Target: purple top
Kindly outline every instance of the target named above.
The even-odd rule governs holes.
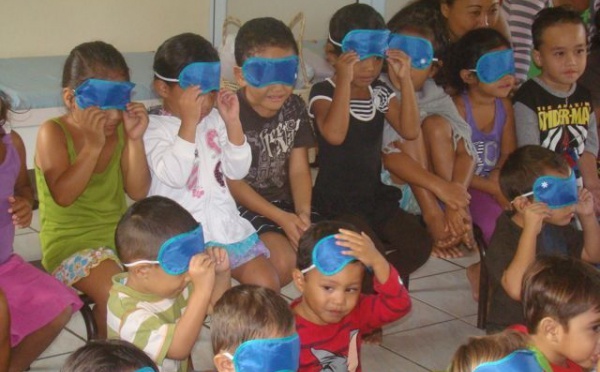
[[[2,138],[2,142],[6,150],[4,161],[0,165],[0,264],[4,263],[12,253],[13,249],[13,244],[15,232],[15,228],[12,222],[12,215],[7,212],[10,207],[8,198],[14,194],[14,188],[20,169],[20,161],[18,153],[12,142],[10,133],[5,133]],[[0,134],[3,132],[0,128]]]
[[[493,128],[490,132],[486,133],[479,130],[472,115],[472,108],[467,93],[462,95],[465,106],[466,116],[465,120],[470,126],[472,130],[472,142],[476,150],[478,156],[476,165],[475,174],[479,176],[486,177],[493,169],[499,160],[500,154],[502,134],[506,119],[506,113],[501,98],[495,98],[495,111]]]

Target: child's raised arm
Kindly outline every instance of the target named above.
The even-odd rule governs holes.
[[[327,142],[333,145],[340,145],[345,139],[349,128],[350,116],[351,83],[354,77],[353,70],[356,63],[360,61],[357,53],[352,51],[341,54],[337,59],[335,66],[336,71],[335,76],[335,90],[331,101],[322,99],[316,100],[312,103],[310,109],[315,118],[316,123],[320,133]]]
[[[349,248],[348,251],[343,252],[343,254],[349,255],[360,261],[366,266],[372,268],[375,276],[379,283],[386,283],[390,274],[390,264],[385,258],[377,249],[372,241],[366,233],[358,233],[350,230],[340,229],[340,233],[335,236],[338,245],[340,246]]]
[[[123,114],[123,124],[127,136],[121,159],[121,167],[123,174],[124,188],[128,195],[134,200],[139,200],[147,196],[149,189],[151,180],[143,140],[143,135],[148,126],[148,115],[144,104],[131,102],[127,105],[127,109]]]
[[[417,138],[420,132],[420,118],[418,106],[413,84],[410,75],[410,70],[411,66],[410,59],[405,53],[399,50],[391,49],[388,51],[387,60],[389,68],[388,76],[395,88],[401,91],[402,95],[399,103],[397,99],[390,100],[388,112],[386,114],[386,119],[392,126],[404,139],[413,140]]]
[[[584,188],[579,191],[579,200],[576,207],[576,213],[582,225],[584,244],[581,258],[585,261],[595,264],[600,263],[600,227],[594,211],[594,196],[587,190]]]
[[[32,218],[33,192],[29,178],[27,174],[25,146],[21,138],[15,131],[11,131],[10,135],[14,146],[19,154],[20,164],[19,173],[14,188],[14,192],[13,196],[9,197],[10,208],[8,212],[12,214],[13,224],[20,228],[24,228],[30,225]]]
[[[105,142],[104,127],[106,120],[105,113],[97,107],[89,107],[81,112],[80,122],[74,124],[81,133],[83,140],[83,145],[75,157],[75,161],[70,164],[65,134],[58,124],[48,120],[40,127],[37,138],[35,161],[43,175],[54,200],[59,205],[65,207],[71,205],[85,190],[97,164]]]

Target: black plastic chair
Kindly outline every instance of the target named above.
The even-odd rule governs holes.
[[[479,297],[478,304],[477,327],[481,329],[485,329],[487,317],[489,297],[489,281],[488,272],[485,261],[487,246],[483,236],[483,233],[479,226],[474,225],[474,236],[478,248],[480,260]]]

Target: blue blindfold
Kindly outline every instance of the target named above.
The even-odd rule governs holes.
[[[193,62],[182,69],[177,79],[164,77],[154,71],[155,76],[162,80],[170,82],[177,82],[183,90],[191,86],[199,86],[204,94],[213,91],[218,91],[220,88],[220,72],[221,66],[219,62]]]
[[[528,196],[533,195],[536,202],[542,202],[548,205],[549,209],[556,209],[575,204],[578,202],[578,190],[574,172],[572,170],[569,177],[541,176],[535,180],[532,191],[521,196]]]
[[[341,43],[334,41],[329,35],[329,40],[335,45],[341,47],[342,52],[355,51],[361,60],[374,56],[384,58],[388,49],[388,44],[390,32],[389,30],[352,30],[345,35]]]
[[[242,66],[242,72],[245,80],[253,87],[260,88],[274,84],[281,84],[291,86],[295,84],[298,74],[299,58],[295,55],[282,58],[270,58],[252,57],[247,59]]]
[[[297,333],[291,336],[283,338],[249,340],[240,345],[233,356],[228,353],[223,353],[228,357],[233,360],[236,372],[293,372],[297,371],[299,367],[300,345],[300,340]]]
[[[347,248],[337,245],[335,235],[329,235],[319,240],[313,249],[312,256],[312,265],[302,271],[302,273],[306,273],[314,268],[316,268],[323,274],[327,276],[335,275],[350,263],[356,261],[354,257],[342,254],[342,252],[349,250]]]
[[[123,81],[114,81],[95,79],[91,78],[86,80],[75,89],[75,100],[80,109],[85,109],[89,107],[96,106],[103,110],[115,109],[122,110],[126,110],[126,106],[131,100],[131,93],[135,85],[134,83]]]
[[[476,72],[479,80],[485,84],[489,84],[497,81],[507,75],[515,75],[515,64],[513,50],[511,49],[505,49],[507,50],[502,50],[490,52],[483,55],[479,58],[475,70],[471,69],[470,71]]]
[[[192,231],[174,236],[163,243],[159,250],[158,256],[156,261],[150,260],[141,260],[130,263],[124,264],[125,267],[131,267],[142,264],[159,264],[166,273],[172,275],[179,275],[188,271],[190,259],[197,254],[204,252],[205,248],[203,232],[202,227],[200,226]]]
[[[155,372],[155,369],[151,367],[143,367],[139,369],[133,372]]]
[[[483,363],[474,369],[473,372],[542,372],[544,371],[538,362],[533,352],[528,350],[518,350],[497,361]]]
[[[430,66],[432,62],[437,60],[434,56],[434,52],[433,47],[430,41],[424,38],[395,33],[390,35],[389,44],[389,49],[397,49],[402,51],[408,55],[411,59],[411,66],[416,69],[425,69]]]

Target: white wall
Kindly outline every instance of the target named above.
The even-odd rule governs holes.
[[[184,32],[194,32],[210,38],[211,0],[1,0],[0,17],[0,58],[67,54],[75,46],[85,41],[102,40],[115,45],[121,52],[153,51],[168,37]]]

